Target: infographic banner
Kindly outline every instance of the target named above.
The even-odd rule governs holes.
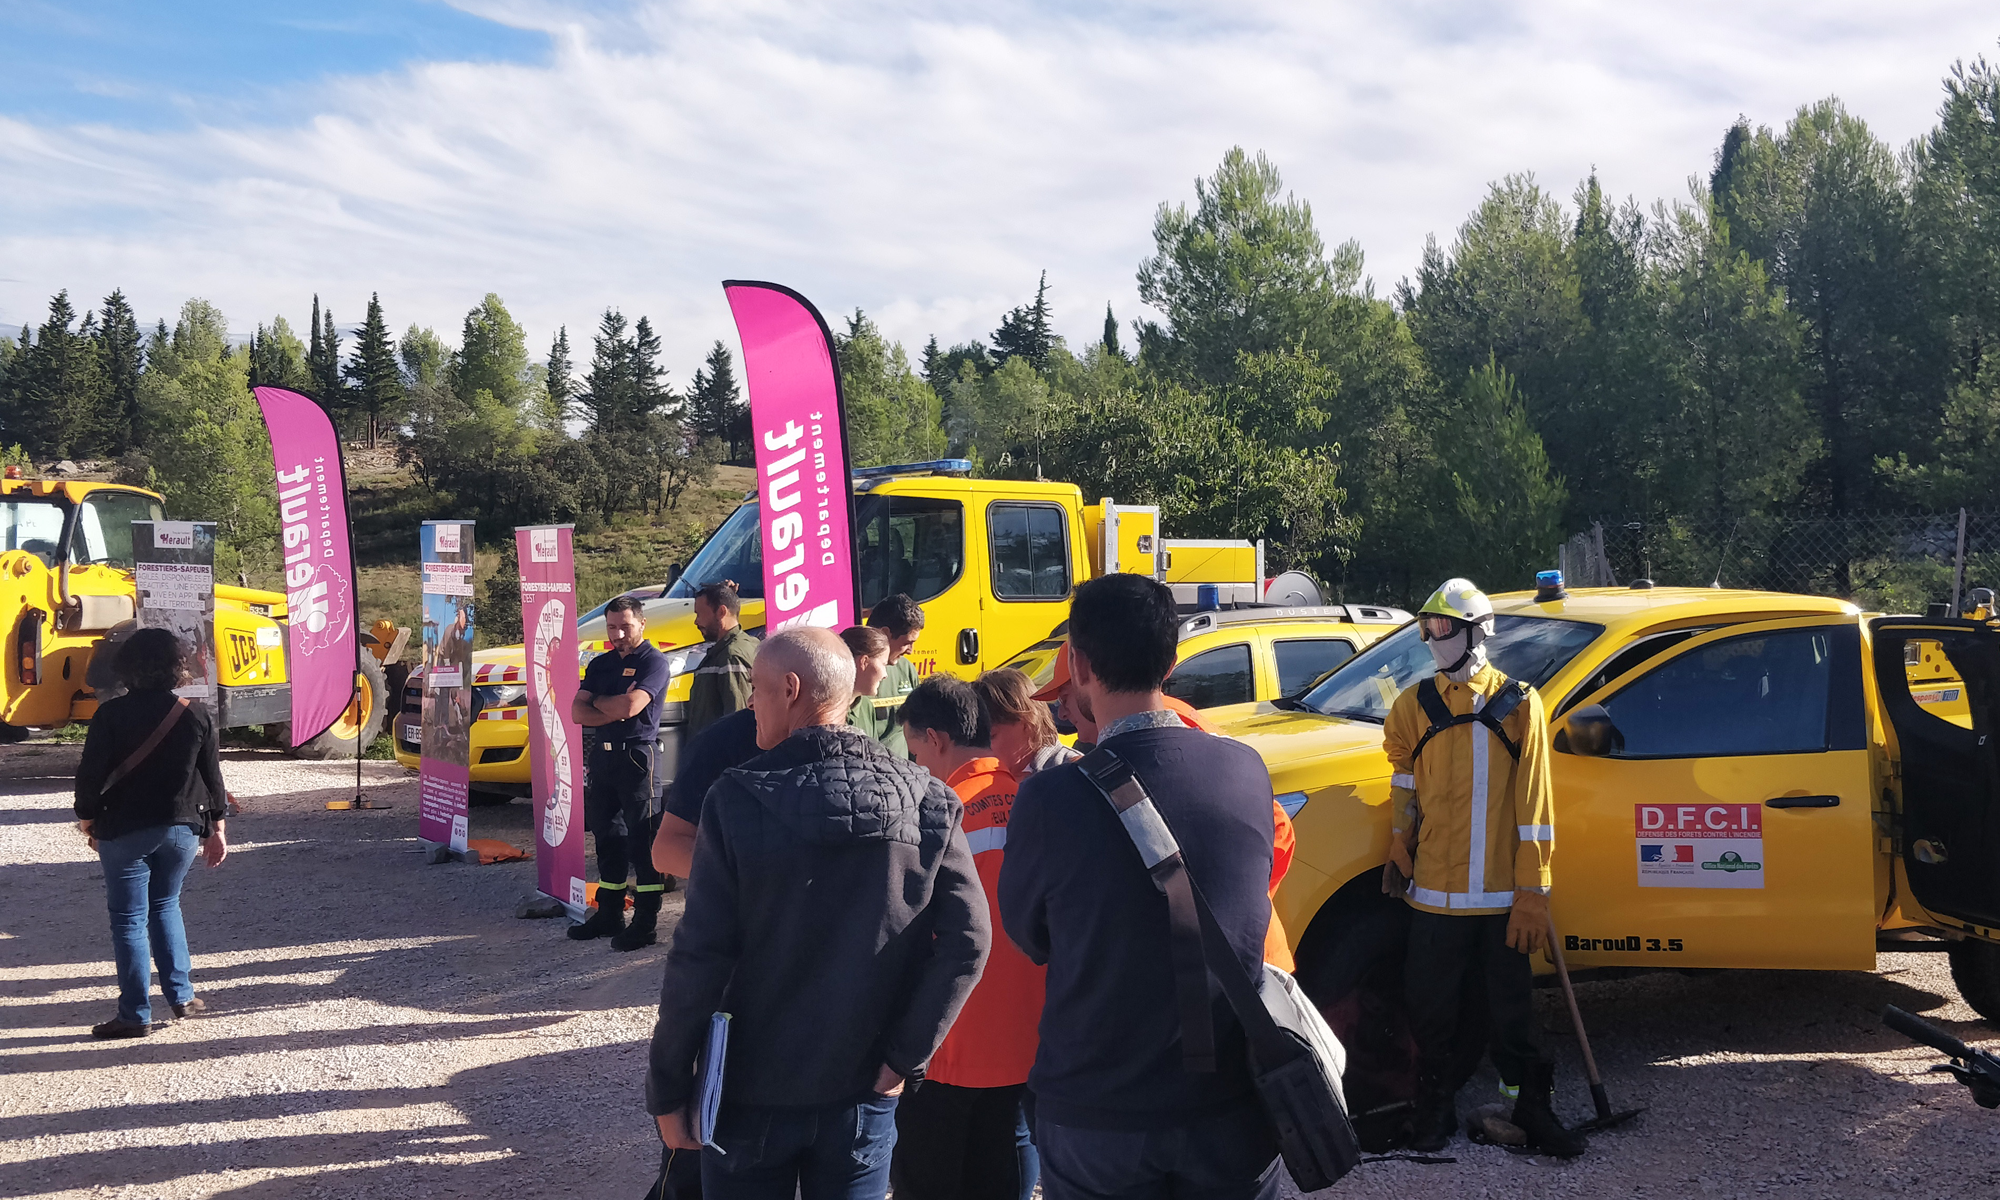
[[[133,521],[130,526],[138,596],[137,615],[141,627],[170,629],[190,648],[188,685],[176,689],[176,694],[205,703],[212,717],[218,716],[216,682],[219,676],[214,630],[214,522]],[[260,647],[247,635],[240,635],[252,645],[231,648],[232,655],[245,664],[244,674],[255,674],[258,664],[274,647]]]
[[[776,284],[726,280],[724,286],[741,337],[761,505],[763,584],[767,630],[776,631],[797,623],[840,629],[859,621],[850,524],[851,496],[843,405],[829,331],[817,308],[796,292]]]
[[[532,782],[536,816],[538,889],[568,904],[574,916],[582,917],[585,904],[581,731],[568,714],[579,687],[578,620],[571,526],[535,526],[516,528],[527,674],[526,695]]]
[[[305,744],[325,732],[355,699],[358,647],[354,605],[353,570],[339,441],[325,412],[312,399],[286,389],[259,387],[253,389],[271,440],[281,527],[281,548],[289,615],[290,736],[293,747]]]
[[[427,521],[420,531],[423,604],[422,676],[424,683],[422,709],[419,834],[425,841],[446,844],[461,854],[468,844],[469,734],[474,715],[471,658],[475,627],[473,592],[474,524],[466,521]]]

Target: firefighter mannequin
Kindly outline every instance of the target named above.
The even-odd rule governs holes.
[[[1547,950],[1553,833],[1549,732],[1540,695],[1488,665],[1484,644],[1494,631],[1492,603],[1466,579],[1451,579],[1433,594],[1418,614],[1420,633],[1432,651],[1438,672],[1399,695],[1386,721],[1384,747],[1392,766],[1393,833],[1384,887],[1413,907],[1405,979],[1409,1017],[1418,1044],[1419,1074],[1411,1149],[1442,1150],[1456,1128],[1454,1079],[1448,1077],[1454,1035],[1471,978],[1481,979],[1490,1022],[1490,1051],[1505,1091],[1516,1097],[1512,1121],[1527,1134],[1529,1147],[1569,1157],[1585,1149],[1583,1135],[1565,1130],[1552,1112],[1552,1067],[1537,1051],[1530,954]]]

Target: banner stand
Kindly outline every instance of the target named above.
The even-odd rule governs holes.
[[[581,730],[570,714],[580,683],[578,626],[572,525],[516,527],[522,614],[525,698],[536,834],[537,887],[545,902],[523,901],[521,916],[555,916],[560,910],[579,922],[586,919],[582,757]]]
[[[474,681],[471,660],[475,628],[473,589],[475,527],[471,521],[425,521],[421,527],[422,595],[422,689],[418,834],[425,862],[440,862],[455,858],[477,862],[477,855],[468,853],[469,819],[470,729],[474,716]]]

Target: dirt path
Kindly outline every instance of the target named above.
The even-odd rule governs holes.
[[[184,897],[197,989],[218,1013],[132,1042],[94,1043],[86,1029],[115,1011],[100,868],[69,823],[74,747],[36,744],[0,749],[0,1197],[544,1197],[638,1200],[658,1160],[639,1090],[663,948],[626,955],[564,939],[560,921],[515,920],[513,904],[533,887],[533,864],[423,866],[417,861],[414,784],[393,764],[368,764],[371,790],[398,803],[388,812],[326,813],[322,801],[351,791],[352,766],[300,764],[267,752],[231,751],[224,770],[250,811],[231,825],[238,846],[220,871],[194,870]],[[1975,1108],[1960,1087],[1924,1071],[1935,1058],[1878,1027],[1880,1008],[1894,1002],[1975,1041],[1995,1038],[1954,995],[1941,955],[1896,954],[1872,974],[1732,973],[1693,978],[1665,974],[1580,988],[1614,1101],[1653,1106],[1631,1127],[1599,1138],[1590,1157],[1565,1166],[1456,1142],[1456,1165],[1369,1164],[1329,1195],[1348,1197],[1742,1197],[2000,1196],[2000,1115]],[[1554,993],[1539,997],[1548,1045],[1561,1052],[1559,1107],[1574,1120],[1589,1103]],[[522,804],[473,812],[474,835],[529,842],[529,810]]]

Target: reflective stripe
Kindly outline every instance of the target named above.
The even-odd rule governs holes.
[[[1392,774],[1390,786],[1413,790],[1416,786],[1414,775],[1410,773],[1398,773]]]
[[[1007,827],[1002,825],[966,831],[966,838],[971,851],[975,855],[1004,848],[1007,836]]]
[[[1467,893],[1481,894],[1485,891],[1486,858],[1488,853],[1487,820],[1490,801],[1488,789],[1488,765],[1491,736],[1484,726],[1476,723],[1472,726],[1472,762],[1470,841]],[[1474,693],[1472,711],[1477,714],[1484,706],[1485,697]]]
[[[1141,854],[1143,863],[1149,871],[1160,862],[1178,852],[1179,848],[1169,829],[1149,798],[1122,810],[1119,817],[1129,836]]]
[[[693,673],[697,675],[747,674],[752,673],[752,665],[733,661],[723,666],[715,667],[699,667]]]
[[[1553,825],[1519,825],[1518,830],[1520,840],[1528,842],[1553,842]]]
[[[635,885],[636,892],[665,892],[665,883],[652,885],[640,884]]]
[[[611,882],[600,881],[598,885],[598,890],[622,890],[626,888],[627,884],[625,881]]]
[[[1503,1082],[1499,1084],[1499,1091],[1502,1097],[1509,1100],[1518,1100],[1520,1089],[1518,1085],[1508,1085]]]
[[[1409,898],[1426,905],[1447,910],[1500,909],[1511,908],[1514,897],[1513,892],[1448,893],[1431,889],[1416,887],[1413,882],[1406,891]]]

